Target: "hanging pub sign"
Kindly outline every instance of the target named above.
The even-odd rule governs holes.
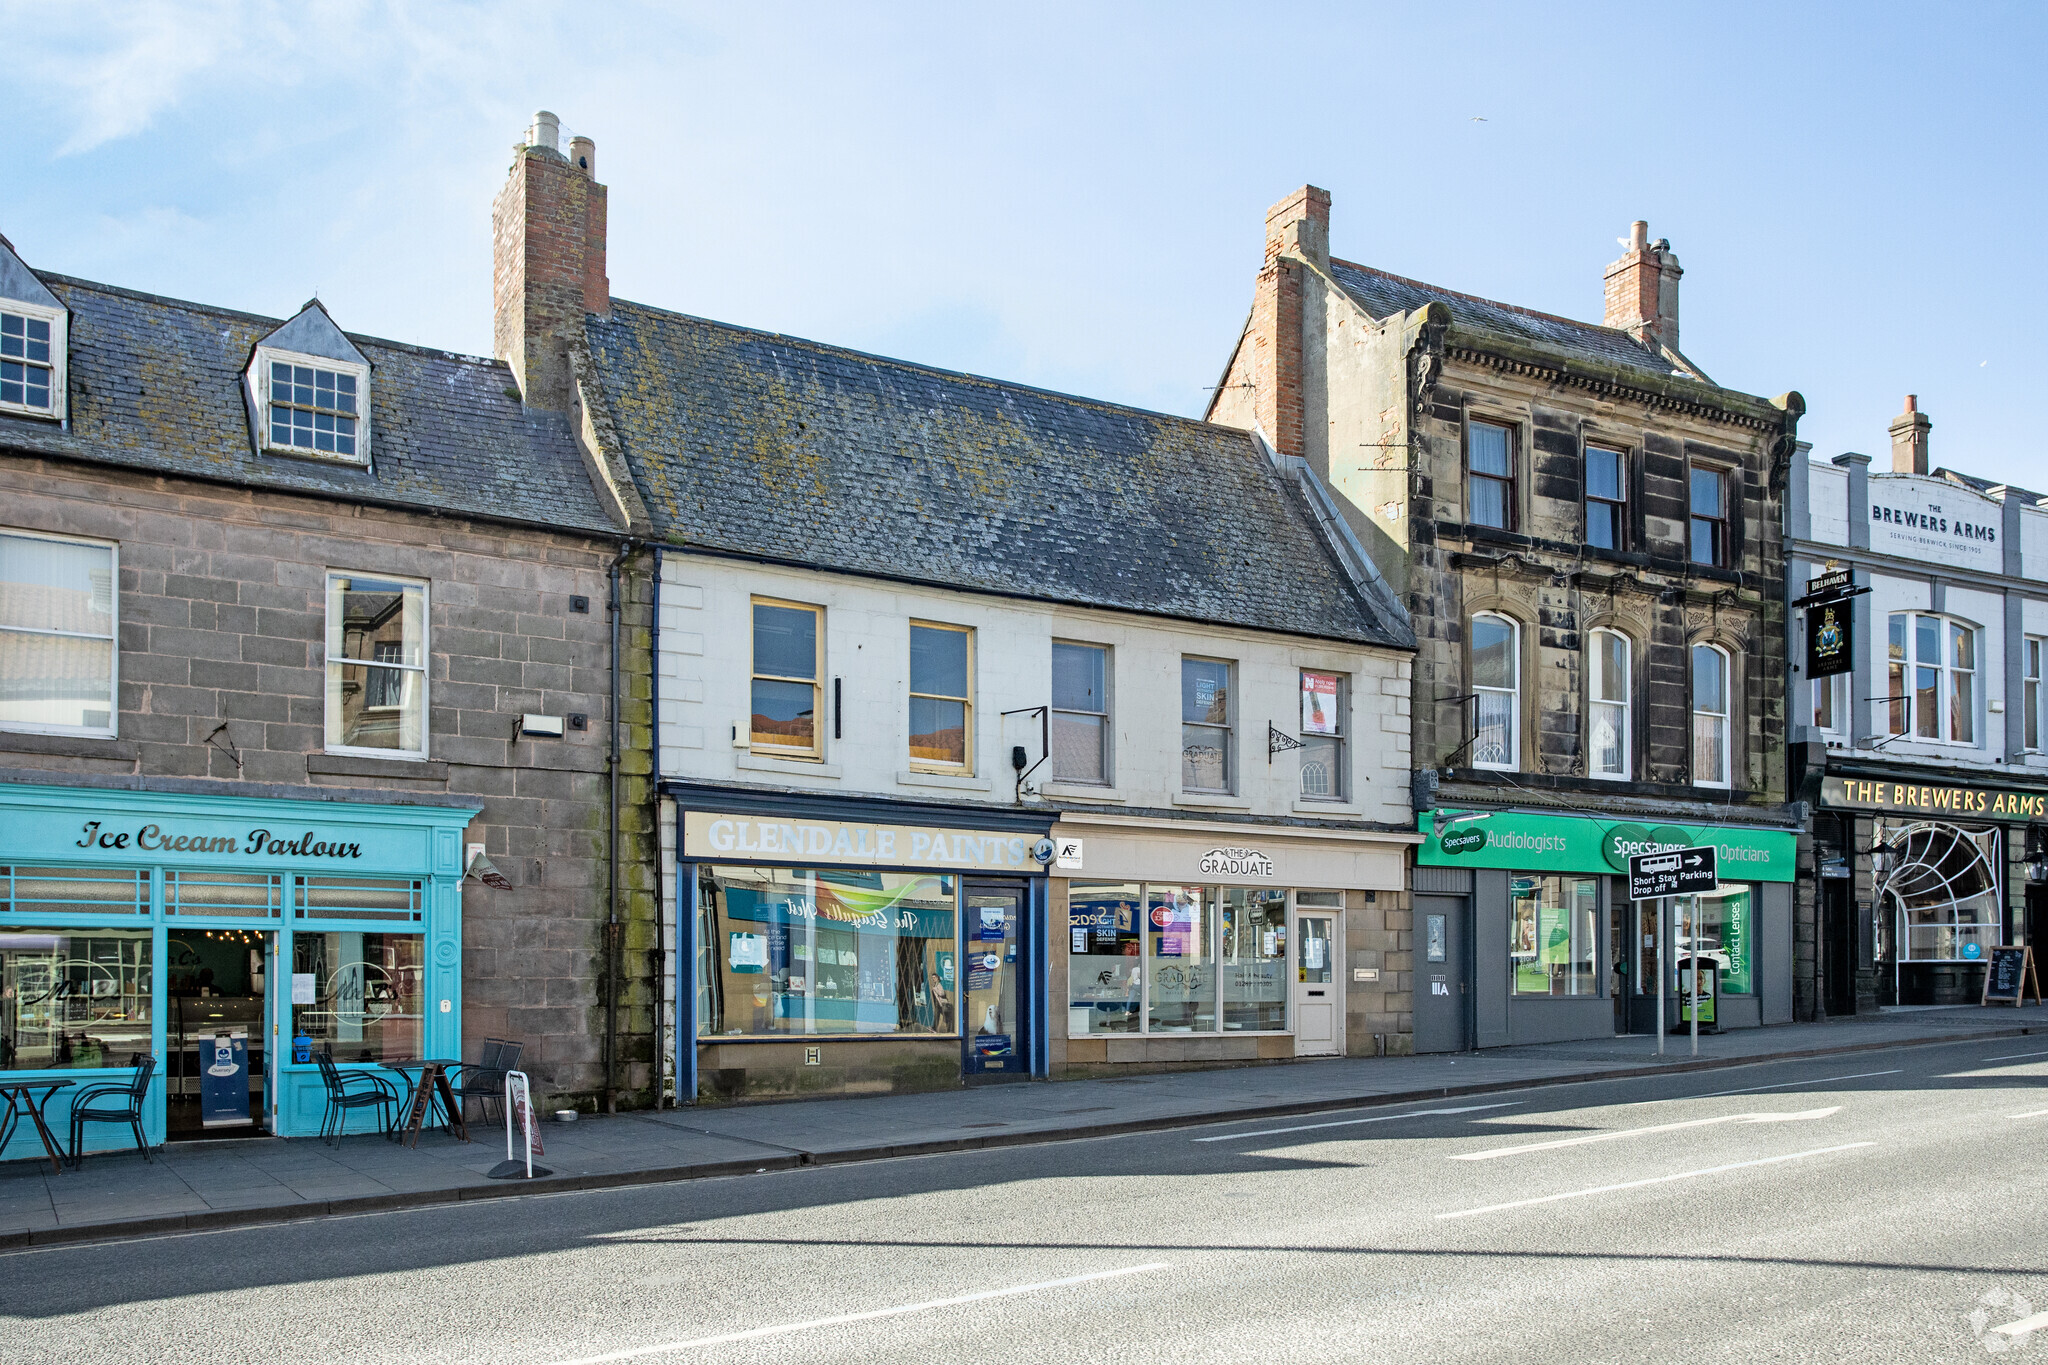
[[[1850,599],[1844,599],[1809,606],[1806,610],[1806,673],[1809,678],[1825,678],[1852,671],[1854,652],[1854,627]]]

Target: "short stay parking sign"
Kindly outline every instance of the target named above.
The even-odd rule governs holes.
[[[1629,895],[1631,900],[1647,900],[1714,890],[1718,884],[1715,847],[1700,846],[1631,856],[1629,860]]]

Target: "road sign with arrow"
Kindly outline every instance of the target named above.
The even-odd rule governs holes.
[[[1714,890],[1718,885],[1716,849],[1710,845],[1633,855],[1629,860],[1629,895],[1631,900],[1647,900]]]

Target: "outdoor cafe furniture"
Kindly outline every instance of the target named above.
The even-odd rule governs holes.
[[[331,1049],[316,1052],[315,1057],[326,1092],[326,1107],[321,1128],[322,1141],[334,1145],[345,1129],[347,1112],[352,1109],[375,1106],[379,1112],[379,1130],[389,1136],[393,1123],[392,1116],[403,1102],[399,1091],[386,1078],[367,1072],[341,1073],[332,1058]]]
[[[48,1127],[44,1111],[50,1097],[57,1090],[73,1086],[75,1082],[69,1079],[0,1081],[0,1097],[5,1097],[6,1111],[0,1114],[0,1154],[4,1151],[15,1132],[20,1119],[25,1116],[31,1119],[52,1167],[53,1173],[61,1173],[60,1155],[62,1150]]]
[[[149,1146],[143,1126],[143,1110],[156,1061],[154,1054],[138,1054],[134,1064],[134,1076],[129,1082],[100,1084],[86,1087],[73,1097],[70,1112],[70,1164],[76,1169],[82,1165],[84,1129],[87,1123],[127,1123],[133,1132],[136,1146],[147,1162],[151,1160]]]
[[[462,1067],[458,1059],[407,1059],[380,1063],[385,1068],[406,1075],[412,1092],[404,1101],[393,1137],[414,1148],[437,1100],[445,1116],[444,1129],[464,1142],[470,1141],[461,1105],[450,1084],[449,1073]],[[417,1083],[411,1083],[411,1074],[416,1069],[420,1074]]]
[[[509,1072],[518,1068],[523,1051],[523,1043],[487,1037],[483,1042],[479,1062],[459,1064],[453,1078],[453,1091],[464,1106],[473,1099],[479,1103],[481,1117],[488,1122],[491,1118],[491,1105],[496,1104],[502,1117],[505,1079]]]

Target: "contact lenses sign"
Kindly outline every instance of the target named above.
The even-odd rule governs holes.
[[[1722,878],[1728,882],[1794,880],[1796,840],[1791,831],[1725,826],[1690,826],[1608,821],[1591,818],[1502,811],[1449,809],[1418,815],[1418,827],[1426,836],[1416,853],[1421,866],[1490,868],[1529,872],[1627,873],[1630,856],[1696,846],[1715,848]]]

